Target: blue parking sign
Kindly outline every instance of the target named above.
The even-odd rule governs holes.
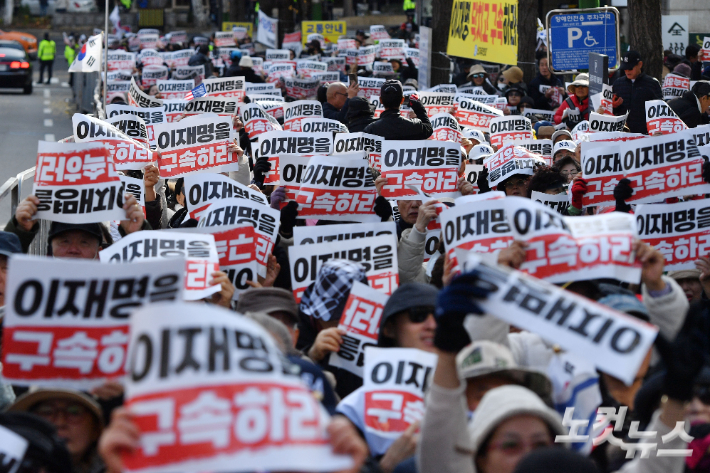
[[[615,67],[617,62],[617,15],[612,11],[570,11],[562,13],[558,10],[548,15],[550,56],[552,68],[556,71],[566,71],[584,69],[589,69],[589,53],[595,53],[607,55],[609,59],[609,67]]]

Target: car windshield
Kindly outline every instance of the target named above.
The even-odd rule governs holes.
[[[0,46],[0,59],[4,58],[5,59],[24,59],[25,55],[24,51],[12,48]]]
[[[0,41],[0,48],[9,48],[13,49],[22,50],[24,51],[24,49],[20,43],[13,41]]]

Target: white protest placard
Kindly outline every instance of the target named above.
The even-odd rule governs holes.
[[[535,117],[539,121],[548,121],[552,123],[554,122],[554,112],[550,110],[535,109],[527,107],[526,106],[521,115],[527,118]]]
[[[267,49],[265,53],[265,60],[273,62],[284,61],[291,61],[291,54],[290,56],[291,51],[287,49]]]
[[[457,143],[461,143],[461,130],[455,117],[446,112],[441,112],[431,117],[430,121],[433,129],[433,133],[430,139],[440,141],[452,141]]]
[[[364,434],[369,445],[378,445],[383,452],[372,453],[380,455],[413,424],[423,419],[425,394],[428,388],[429,377],[434,370],[437,360],[436,354],[412,348],[390,348],[368,347],[365,351],[365,362],[363,382],[364,398]],[[385,439],[390,442],[384,442],[380,439]]]
[[[134,106],[145,108],[163,107],[163,101],[155,98],[144,93],[136,83],[135,78],[131,77],[131,85],[128,96],[128,104]]]
[[[150,66],[163,65],[164,60],[160,53],[154,49],[142,49],[136,57],[137,61],[141,63],[143,67]]]
[[[605,115],[599,114],[595,112],[591,112],[589,116],[589,132],[605,132],[618,133],[623,132],[627,117],[629,112],[623,115],[618,116],[603,114]]]
[[[382,187],[381,195],[389,199],[394,198],[401,200],[422,200],[420,193],[411,189],[412,186],[433,197],[451,197],[455,198],[461,196],[457,186],[458,178],[458,172],[461,162],[460,144],[447,141],[410,141],[384,140],[381,162],[382,176],[387,179],[387,183]]]
[[[305,133],[324,132],[348,133],[348,130],[346,126],[337,120],[322,118],[303,118],[301,121],[301,132]]]
[[[588,190],[583,199],[584,206],[615,202],[613,191],[620,179],[628,178],[634,191],[626,203],[655,203],[669,197],[704,194],[710,192],[710,185],[704,182],[702,176],[703,157],[695,144],[692,130],[672,134],[618,142],[582,142],[581,150],[583,175],[587,182]]]
[[[687,125],[679,118],[666,102],[662,100],[650,100],[645,102],[647,130],[650,136],[659,132],[662,134],[673,134],[688,129]]]
[[[326,57],[321,60],[328,64],[328,71],[335,72],[345,72],[346,62],[346,58],[342,57]]]
[[[338,324],[338,328],[344,331],[341,335],[343,342],[340,346],[340,351],[330,353],[328,365],[346,370],[362,378],[364,367],[364,348],[377,346],[381,316],[388,296],[358,281],[354,281],[342,315]]]
[[[523,197],[507,197],[504,201],[507,219],[515,239],[527,242],[527,254],[525,262],[521,265],[520,270],[538,278],[554,283],[565,283],[569,281],[608,278],[636,284],[641,280],[641,265],[636,260],[633,246],[636,236],[636,227],[633,215],[617,212],[586,217],[582,219],[561,216],[558,212],[542,204]]]
[[[285,154],[293,155],[297,154],[309,156],[317,155],[327,155],[332,153],[333,147],[333,133],[313,133],[307,134],[284,131],[273,131],[258,135],[258,146],[257,148],[259,157],[267,157],[272,164],[271,170],[265,176],[264,184],[278,184],[279,180],[279,156]]]
[[[123,207],[123,192],[124,186],[114,168],[114,164],[106,147],[101,143],[61,143],[39,141],[37,161],[32,194],[38,198],[40,203],[37,207],[36,218],[67,223],[91,223],[125,218]]]
[[[280,212],[258,202],[241,198],[225,198],[213,202],[203,213],[197,227],[223,227],[246,223],[252,225],[255,229],[256,242],[255,246],[258,264],[257,271],[259,276],[265,277],[268,260],[268,256],[271,254],[277,238],[280,221]]]
[[[492,146],[501,148],[507,141],[528,140],[533,139],[532,130],[532,125],[529,119],[525,117],[512,115],[513,116],[504,116],[493,118],[490,122],[490,142]]]
[[[690,90],[690,79],[686,77],[671,73],[664,78],[662,89],[663,95],[663,99],[667,101],[672,99],[681,97],[686,92]]]
[[[388,40],[383,40],[378,43],[379,51],[379,57],[386,59],[399,59],[404,61],[405,57],[405,49],[406,45],[404,39],[386,39]]]
[[[270,334],[254,321],[217,307],[201,306],[198,318],[193,304],[175,303],[148,307],[136,312],[130,327],[130,364],[125,391],[126,405],[142,436],[134,452],[123,457],[126,470],[135,473],[182,471],[227,471],[236,467],[246,471],[336,471],[353,467],[350,456],[333,455],[326,432],[329,416],[297,374],[291,374]],[[189,353],[189,364],[181,364],[181,359]],[[185,352],[185,343],[190,343],[191,352]]]
[[[20,467],[29,443],[25,438],[0,424],[0,468],[3,473],[16,473]]]
[[[162,178],[202,172],[222,172],[238,170],[238,157],[227,149],[231,141],[232,118],[226,117],[204,116],[192,118],[178,122],[155,125],[156,143],[161,152],[158,162],[160,173]]]
[[[322,104],[315,100],[300,101],[284,104],[284,131],[299,132],[301,131],[301,120],[305,118],[319,117],[323,118]]]
[[[156,84],[163,99],[184,99],[185,95],[192,90],[195,86],[194,80],[158,80]]]
[[[340,81],[340,73],[334,71],[332,72],[318,72],[313,74],[311,78],[317,79],[321,83],[331,83]]]
[[[295,76],[295,70],[294,66],[289,63],[275,63],[270,65],[266,68],[267,74],[267,81],[274,84],[278,83],[280,78],[291,78]]]
[[[336,134],[333,153],[335,155],[347,153],[364,151],[368,153],[368,157],[370,166],[379,171],[381,170],[380,162],[382,151],[382,144],[384,140],[382,137],[361,132],[356,133],[342,133]]]
[[[106,94],[107,92],[107,103],[117,97],[126,100],[131,85],[130,81],[116,81],[108,80],[107,83]]]
[[[214,33],[214,45],[217,47],[226,47],[235,46],[235,39],[233,31],[218,31]]]
[[[109,71],[107,74],[107,80],[109,83],[115,81],[122,82],[127,81],[130,85],[130,80],[133,74],[131,70],[118,70],[114,71]]]
[[[128,52],[120,50],[108,50],[107,65],[108,71],[131,71],[135,68],[136,62],[136,53]]]
[[[212,204],[221,200],[234,198],[241,199],[246,199],[266,206],[270,205],[265,195],[238,182],[224,175],[215,173],[187,174],[184,179],[184,192],[190,217],[194,219],[199,220],[203,211]]]
[[[271,83],[263,83],[265,84],[258,83],[253,83],[245,82],[245,91],[247,95],[258,94],[264,94],[271,93],[275,91],[278,92],[279,97],[281,94],[280,89],[275,89],[275,84]]]
[[[214,97],[235,98],[241,103],[246,93],[246,83],[243,76],[235,77],[211,78],[203,80],[206,89],[207,95]]]
[[[205,65],[193,66],[184,65],[184,66],[176,66],[172,73],[172,79],[181,80],[195,80],[196,84],[205,79]]]
[[[303,293],[310,284],[314,282],[319,271],[324,262],[331,259],[343,259],[359,263],[365,268],[370,287],[389,295],[398,287],[399,281],[397,257],[397,244],[396,235],[382,235],[372,237],[310,245],[289,246],[289,262],[291,273],[292,289],[297,302],[300,302]]]
[[[621,380],[628,385],[633,382],[658,333],[657,327],[631,316],[614,310],[578,295],[557,287],[550,283],[501,266],[491,266],[480,261],[480,257],[474,254],[462,254],[458,259],[466,262],[465,271],[478,270],[480,279],[493,289],[488,298],[478,302],[485,313],[493,315],[517,327],[537,334],[550,343],[557,344],[563,349],[594,362],[597,368]]]
[[[209,286],[212,279],[212,273],[219,270],[218,256],[212,235],[196,235],[180,231],[169,232],[154,230],[145,230],[132,233],[100,252],[99,256],[102,263],[132,263],[136,261],[155,261],[170,258],[182,258],[185,262],[184,269],[185,273],[184,300],[200,300],[220,291],[220,285]]]
[[[117,266],[109,270],[106,265],[95,261],[30,257],[22,255],[10,259],[5,293],[7,302],[4,319],[3,342],[3,378],[12,384],[25,385],[61,386],[84,390],[103,384],[106,380],[123,377],[127,363],[128,321],[135,309],[144,304],[170,300],[180,300],[183,296],[184,260],[177,259]]]
[[[157,44],[159,40],[159,34],[138,34],[139,41],[141,50],[149,49],[153,49],[157,47]]]
[[[299,226],[294,227],[294,246],[309,244],[316,244],[340,241],[384,235],[393,235],[396,239],[396,225],[394,221],[378,222],[347,224],[342,224],[315,226],[307,226],[303,227]]]
[[[457,104],[455,115],[458,120],[460,125],[469,126],[485,131],[489,130],[490,124],[492,119],[503,116],[503,112],[493,107],[487,105],[471,98],[455,95],[456,106]]]
[[[366,66],[370,65],[374,62],[377,52],[377,46],[362,46],[358,48],[357,57],[357,66]]]
[[[281,204],[281,208],[285,207],[289,201],[295,201],[298,195],[305,171],[311,158],[298,155],[281,155],[279,158],[279,176],[280,178],[278,186],[284,188],[285,192],[285,198]]]
[[[364,153],[358,153],[354,156],[312,156],[303,172],[296,201],[299,205],[298,218],[314,218],[334,220],[339,219],[346,219],[350,221],[377,221],[381,220],[374,212],[374,205],[377,193],[372,176],[368,168],[368,161],[363,159]],[[281,174],[285,174],[286,168],[282,165]]]
[[[533,153],[542,157],[547,165],[552,165],[552,158],[553,144],[551,139],[536,139],[532,140],[524,140],[514,141],[512,144],[516,146],[524,148],[532,153]]]
[[[464,175],[467,181],[472,184],[473,188],[473,195],[478,194],[480,190],[477,183],[480,173],[483,171],[484,167],[483,165],[470,164],[466,164],[465,167]]]
[[[387,32],[386,28],[382,25],[370,25],[370,39],[373,41],[378,41],[391,38]]]
[[[388,62],[379,61],[375,61],[372,66],[372,71],[374,76],[379,77],[385,77],[394,76],[394,70],[392,64]]]
[[[194,51],[189,49],[177,51],[162,53],[163,59],[166,64],[171,68],[176,67],[174,68],[185,66],[187,66],[190,58],[194,53]]]
[[[319,79],[315,78],[302,79],[293,77],[288,77],[283,80],[287,96],[298,99],[295,103],[306,101],[310,99],[315,99],[317,96],[317,90],[320,84]]]
[[[72,118],[72,122],[74,133],[74,141],[78,143],[87,142],[101,142],[107,149],[116,169],[141,169],[154,161],[153,154],[148,148],[148,143],[143,139],[137,139],[130,136],[125,132],[121,130],[108,121],[103,121],[89,116],[76,113]],[[124,127],[133,126],[140,126],[140,122],[128,119],[123,121]],[[116,121],[117,116],[113,116],[109,120]],[[135,131],[142,132],[137,130],[132,130],[131,134]],[[120,122],[115,122],[120,125]]]
[[[137,115],[129,114],[120,114],[106,119],[106,122],[112,125],[129,137],[142,145],[147,149],[149,145],[148,140],[147,129],[144,120]],[[114,160],[117,165],[123,162],[118,151],[114,153]],[[152,153],[148,153],[148,157],[152,157]],[[118,170],[122,168],[117,166]]]
[[[176,122],[184,118],[185,108],[189,102],[183,99],[173,99],[171,100],[165,100],[162,108],[166,119],[166,123],[171,123]]]
[[[360,89],[357,96],[368,98],[368,99],[372,96],[379,97],[381,92],[381,86],[385,83],[386,79],[382,78],[362,77],[358,75],[358,84]]]
[[[166,123],[166,115],[165,117],[164,107],[146,108],[137,107],[129,105],[107,104],[107,116],[110,118],[123,114],[131,114],[140,117],[146,125],[146,129],[151,149],[155,149],[156,143],[155,145],[154,124]]]
[[[455,113],[455,107],[456,103],[455,98],[455,93],[441,92],[418,92],[418,95],[420,102],[426,110],[429,117],[432,117],[440,113],[449,113],[453,110]]]
[[[639,237],[662,253],[665,259],[665,270],[671,271],[692,269],[696,269],[695,263],[700,257],[708,255],[710,251],[710,205],[706,199],[668,204],[649,204],[639,205],[634,209]]]
[[[566,215],[566,212],[570,205],[570,195],[566,193],[554,194],[552,195],[536,191],[532,191],[531,200],[538,202],[554,210],[559,214]]]
[[[490,186],[496,186],[501,182],[516,174],[532,176],[535,164],[544,164],[545,162],[541,156],[530,152],[525,148],[511,144],[506,144],[498,150],[495,154],[484,160],[483,164],[488,170],[488,181]]]
[[[457,91],[457,86],[454,84],[439,84],[426,90],[425,92],[435,92],[439,93],[439,92],[455,94]]]
[[[324,62],[309,60],[303,60],[298,62],[297,71],[300,76],[304,78],[311,78],[315,76],[315,74],[328,72],[328,64]]]
[[[238,112],[239,102],[237,98],[230,98],[205,96],[186,102],[185,104],[183,113],[187,116],[205,113],[211,113],[230,118]]]
[[[273,116],[267,113],[260,102],[252,102],[248,104],[242,104],[240,107],[240,113],[246,132],[251,140],[260,134],[272,131],[281,131],[281,127]],[[280,107],[282,111],[284,109]]]
[[[240,294],[251,287],[248,282],[257,282],[256,238],[254,227],[248,224],[241,224],[225,227],[197,227],[181,229],[181,231],[205,234],[211,234],[214,238],[219,260],[219,269],[226,274],[235,289],[232,299],[237,301]]]

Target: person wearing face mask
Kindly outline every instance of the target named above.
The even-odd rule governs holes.
[[[100,405],[93,399],[78,391],[54,388],[52,389],[38,389],[20,396],[10,408],[8,412],[27,412],[35,415],[49,422],[57,429],[57,436],[65,441],[66,447],[71,457],[71,467],[72,473],[100,473],[104,471],[104,465],[97,451],[97,443],[104,426],[103,414]]]

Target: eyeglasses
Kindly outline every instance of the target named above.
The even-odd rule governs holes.
[[[422,306],[416,307],[407,310],[410,323],[423,323],[429,316],[434,314],[435,307],[431,306]]]
[[[574,171],[560,171],[560,174],[566,177],[569,176],[575,176],[580,172],[576,170],[572,170]]]
[[[550,446],[552,442],[543,439],[535,440],[531,443],[523,442],[522,440],[514,439],[507,439],[489,446],[489,450],[499,450],[505,454],[510,455],[520,455],[527,451]]]
[[[485,76],[486,75],[481,73],[477,73],[470,76],[473,78],[484,78]]]
[[[528,181],[526,180],[513,180],[511,181],[507,181],[505,184],[506,187],[512,187],[510,188],[517,187],[523,187],[527,185]]]
[[[522,97],[522,94],[521,94],[517,92],[511,92],[507,94],[508,96],[517,97]]]
[[[87,409],[78,404],[70,404],[64,407],[60,407],[49,404],[41,404],[33,409],[33,413],[47,420],[51,420],[56,419],[59,414],[63,414],[66,420],[71,423],[76,423],[80,421],[83,415],[87,413]]]

